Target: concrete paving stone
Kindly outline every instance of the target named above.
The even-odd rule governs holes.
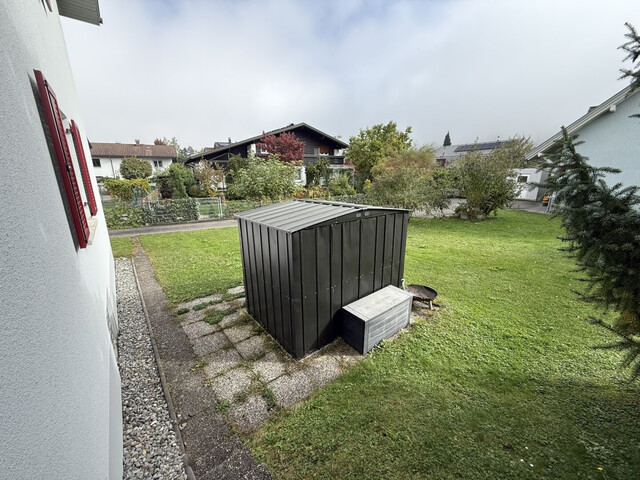
[[[206,336],[197,338],[193,341],[193,352],[200,356],[204,356],[207,354],[220,349],[228,344],[229,342],[226,336],[222,332],[218,332],[211,335]]]
[[[242,448],[237,450],[224,462],[212,471],[208,472],[203,476],[197,478],[203,478],[219,480],[243,480],[245,476],[251,472],[257,465],[256,461],[246,449]]]
[[[199,311],[191,311],[182,315],[177,316],[178,321],[183,325],[194,323],[200,321],[204,318],[205,314],[204,309]]]
[[[233,300],[231,303],[238,308],[244,307],[246,304],[246,298],[244,297]]]
[[[253,376],[249,370],[243,368],[239,368],[230,371],[224,375],[217,377],[212,380],[212,388],[217,398],[221,401],[225,400],[231,402],[233,401],[236,394],[240,393],[249,388]]]
[[[274,394],[279,405],[283,407],[289,406],[297,402],[302,400],[312,393],[314,387],[304,371],[298,371],[290,375],[284,375],[269,383],[268,386]]]
[[[329,355],[325,354],[310,360],[303,369],[310,380],[317,386],[322,386],[337,378],[341,372],[341,367],[338,359]]]
[[[292,362],[283,360],[276,352],[269,352],[262,358],[254,362],[252,366],[253,371],[265,382],[269,382],[283,375],[286,371],[287,365]]]
[[[265,336],[261,335],[256,335],[245,340],[235,345],[236,348],[242,356],[246,359],[251,359],[256,357],[264,353],[268,350],[270,346],[268,341]]]
[[[244,285],[239,285],[239,286],[228,289],[227,292],[229,294],[233,294],[233,295],[237,294],[244,293],[245,290]]]
[[[365,357],[358,352],[349,345],[340,337],[332,346],[328,348],[326,352],[331,355],[335,357],[340,363],[347,367],[354,365],[361,361]]]
[[[237,322],[242,315],[243,312],[238,310],[231,314],[224,316],[218,325],[223,329],[228,327],[232,325]]]
[[[189,338],[191,340],[216,332],[220,328],[215,325],[211,325],[203,321],[199,321],[194,323],[186,324],[182,325],[183,329],[185,333]]]
[[[212,353],[205,357],[208,363],[203,369],[205,376],[212,378],[223,372],[235,367],[243,360],[239,353],[233,348],[229,348],[227,349],[221,349]]]
[[[236,344],[252,336],[254,330],[254,326],[250,322],[245,324],[232,326],[224,330],[224,332],[232,343]]]
[[[178,308],[191,308],[202,303],[213,301],[219,301],[223,298],[221,294],[215,294],[195,299],[188,302],[185,302],[178,305]]]
[[[270,480],[273,478],[265,464],[260,464],[250,472],[244,476],[243,480]]]
[[[254,430],[263,424],[270,415],[267,403],[263,397],[256,395],[248,398],[246,402],[239,404],[235,404],[230,407],[228,411],[228,417],[235,425],[238,429],[244,432],[249,432]]]
[[[229,302],[225,301],[225,302],[218,303],[213,305],[206,310],[210,311],[212,310],[219,311],[232,309],[236,308]]]

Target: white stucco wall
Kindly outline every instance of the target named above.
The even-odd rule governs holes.
[[[39,100],[33,69],[41,70],[53,88],[67,120],[74,119],[85,134],[55,1],[51,13],[42,1],[4,0],[0,3],[0,110],[4,118],[0,125],[0,300],[2,320],[0,326],[0,436],[4,441],[0,450],[0,477],[32,479],[116,479],[122,476],[122,438],[120,381],[109,325],[114,329],[117,321],[116,314],[113,262],[105,221],[100,207],[93,243],[84,249],[77,248],[65,208],[66,199],[59,184],[38,108]],[[83,147],[91,170],[88,144]],[[83,177],[76,169],[80,184]]]
[[[95,176],[121,178],[119,171],[123,158],[109,157],[95,157],[100,159],[101,167],[94,167],[94,172]],[[164,158],[144,157],[138,157],[148,162],[152,167],[154,175],[166,170],[172,163],[171,159]],[[154,161],[158,161],[162,162],[162,167],[154,167]]]
[[[527,177],[526,184],[520,186],[523,188],[519,191],[518,199],[535,201],[541,199],[544,193],[541,189],[532,184],[544,182],[548,177],[549,173],[546,171],[540,171],[535,168],[523,168],[515,171],[515,178],[517,179],[522,176]]]
[[[601,167],[606,166],[620,169],[623,173],[612,175],[606,179],[609,184],[620,182],[625,186],[636,185],[640,186],[640,118],[629,118],[630,115],[640,113],[640,94],[636,94],[618,105],[615,112],[608,112],[584,127],[578,132],[579,136],[578,140],[586,143],[577,147],[578,152],[588,157],[592,165]]]

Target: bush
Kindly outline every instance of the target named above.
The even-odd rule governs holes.
[[[339,176],[329,181],[328,186],[328,190],[331,196],[339,196],[354,195],[357,193],[353,187],[349,182],[349,177],[345,174],[340,174]]]
[[[151,188],[147,179],[141,179],[125,180],[113,178],[107,178],[104,183],[104,187],[112,198],[118,202],[131,202],[138,198],[143,197],[150,192]]]
[[[295,165],[290,163],[284,163],[278,160],[278,156],[270,155],[268,159],[263,159],[257,158],[249,159],[247,168],[242,169],[237,172],[233,182],[229,187],[229,192],[232,198],[239,198],[258,199],[268,198],[274,200],[291,196],[295,190]]]
[[[176,199],[166,200],[156,203],[152,203],[145,207],[146,223],[150,224],[182,222],[199,220],[199,205],[196,199],[189,198],[184,199]]]
[[[188,193],[189,197],[198,198],[205,198],[209,196],[205,190],[199,185],[193,185],[188,188]]]
[[[145,179],[152,175],[152,166],[148,161],[140,159],[136,157],[127,157],[122,160],[120,168],[120,174],[123,178],[128,180],[139,179]]]
[[[104,211],[107,227],[111,229],[134,228],[146,225],[147,217],[143,208],[139,206],[129,205],[125,203],[118,203],[111,209]]]
[[[180,163],[172,163],[169,167],[167,171],[170,186],[172,190],[171,194],[171,198],[188,198],[187,189],[195,184],[195,179],[193,171]]]

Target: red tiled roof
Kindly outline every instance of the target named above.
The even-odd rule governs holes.
[[[103,143],[91,142],[91,155],[97,157],[124,157],[148,157],[171,158],[176,159],[177,155],[175,147],[171,145],[157,145],[110,143]]]

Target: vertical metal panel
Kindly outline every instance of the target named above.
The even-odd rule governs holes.
[[[243,283],[245,287],[246,307],[250,314],[252,311],[251,299],[252,293],[251,282],[249,269],[251,265],[248,256],[248,250],[245,229],[246,221],[239,219],[238,222],[239,239],[240,239],[241,256],[243,272]]]
[[[374,270],[374,290],[378,290],[382,288],[383,284],[383,270],[384,238],[386,222],[386,216],[382,215],[375,218],[376,222],[375,246],[374,247],[375,251]]]
[[[343,305],[350,303],[359,298],[358,297],[359,257],[358,253],[360,242],[359,227],[360,221],[350,221],[342,224],[342,245],[343,267],[343,290],[342,295]]]
[[[394,214],[393,248],[392,265],[392,269],[391,284],[397,287],[400,287],[400,278],[399,274],[401,246],[402,242],[402,235],[403,225],[402,219],[403,217],[401,213]]]
[[[301,276],[300,236],[300,232],[296,232],[290,235],[289,249],[289,262],[291,301],[292,333],[293,353],[295,357],[299,358],[303,356],[304,352],[304,332],[303,319],[304,312],[302,299]]]
[[[271,290],[273,309],[274,330],[273,337],[280,340],[282,339],[282,319],[281,296],[280,273],[280,263],[278,245],[278,230],[271,228],[269,230],[269,250],[270,266]]]
[[[360,252],[359,298],[368,295],[374,291],[374,274],[375,252],[376,222],[376,218],[365,218],[361,220],[361,232],[359,248]]]
[[[401,247],[400,254],[399,277],[399,288],[401,285],[401,281],[404,276],[404,270],[406,249],[406,245],[408,225],[408,213],[405,212],[401,214],[402,216],[402,230]]]
[[[328,344],[333,340],[333,331],[331,319],[331,277],[330,265],[331,243],[329,227],[325,226],[316,229],[316,251],[317,259],[316,263],[317,267],[317,288],[318,348]]]
[[[331,274],[331,318],[333,319],[337,311],[343,306],[342,299],[343,280],[342,275],[342,264],[343,260],[342,249],[342,224],[330,226],[330,233],[331,250],[329,259]]]
[[[316,241],[314,228],[300,231],[301,237],[301,272],[303,304],[304,342],[304,353],[317,348],[317,304],[316,263],[317,259],[316,252]]]
[[[245,228],[245,240],[247,244],[247,256],[249,264],[247,269],[249,272],[251,281],[249,289],[251,293],[247,298],[248,304],[250,301],[250,314],[260,322],[259,292],[258,288],[259,288],[256,265],[254,238],[253,231],[253,224],[249,222],[245,222],[244,226]]]
[[[262,260],[264,280],[265,304],[266,308],[264,312],[264,317],[267,323],[267,331],[275,337],[273,300],[272,290],[271,269],[269,241],[269,227],[262,225],[260,226],[261,236],[261,240]]]
[[[262,251],[261,230],[260,225],[256,224],[252,224],[253,234],[254,249],[258,299],[258,318],[261,324],[267,328],[266,303],[264,285],[265,283],[263,267]]]
[[[382,287],[391,284],[392,272],[393,239],[394,225],[395,216],[392,214],[387,214],[386,217],[384,239],[383,268]]]
[[[290,267],[288,244],[290,235],[282,231],[278,231],[279,272],[280,276],[280,294],[282,323],[282,332],[281,345],[289,352],[293,352],[291,317],[291,298],[289,276],[289,265]]]

